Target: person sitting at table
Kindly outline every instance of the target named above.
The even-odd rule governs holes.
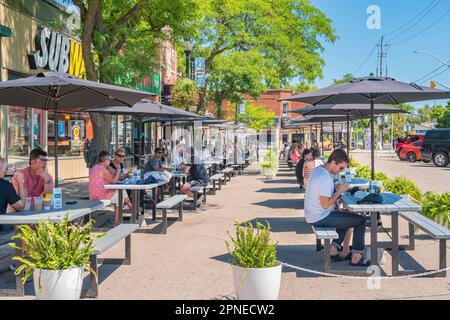
[[[17,170],[12,180],[13,185],[17,193],[20,194],[24,193],[26,196],[31,198],[53,193],[54,183],[53,179],[47,171],[47,152],[39,148],[31,150],[29,157],[29,167],[21,170]]]
[[[19,196],[11,183],[4,179],[7,173],[8,165],[6,159],[0,157],[0,214],[7,214],[8,205],[10,205],[14,210],[18,211],[22,211],[25,206],[25,201],[26,195],[23,193]],[[19,189],[23,192],[26,190],[22,185]]]
[[[299,149],[299,145],[297,144],[293,144],[290,149],[290,159],[291,161],[293,166],[295,166],[298,162],[300,159]]]
[[[301,190],[304,190],[305,183],[303,174],[303,170],[304,166],[307,161],[312,159],[312,154],[310,149],[304,149],[302,155],[301,159],[297,164],[295,168],[296,177],[299,184]]]
[[[125,168],[123,163],[125,158],[125,152],[124,150],[120,148],[121,149],[117,149],[114,155],[114,160],[111,160],[108,170],[109,169],[114,176],[117,170],[119,171],[119,177],[118,181],[121,181],[130,176],[130,172],[125,172]]]
[[[164,152],[164,149],[160,147],[156,147],[153,155],[148,161],[145,165],[144,169],[144,173],[152,171],[165,171],[164,166],[164,165],[161,159]]]
[[[194,151],[192,148],[186,155],[191,159],[188,163],[184,165],[183,170],[185,174],[189,174],[189,178],[188,182],[183,185],[180,190],[182,193],[187,195],[191,197],[195,196],[191,190],[192,187],[203,187],[207,186],[209,181],[209,177],[206,169],[204,165],[200,159],[194,156]],[[199,192],[196,200],[197,201],[201,201],[203,196]]]
[[[185,145],[181,144],[177,144],[173,150],[172,149],[171,158],[171,165],[176,167],[175,168],[177,169],[181,168],[183,163],[183,154],[185,147]]]
[[[208,161],[212,159],[213,146],[210,144],[209,144],[203,148],[202,156],[202,160],[204,161]]]
[[[98,163],[91,169],[89,179],[89,200],[110,200],[114,207],[115,214],[114,215],[114,226],[118,225],[119,219],[118,221],[119,216],[118,205],[123,205],[123,203],[119,203],[119,190],[108,190],[104,188],[105,185],[110,184],[116,183],[119,179],[120,174],[120,170],[116,170],[113,175],[109,169],[111,161],[111,155],[106,151],[101,151],[98,158]],[[126,205],[132,210],[132,205],[128,197],[124,195],[123,199]]]
[[[304,212],[307,223],[317,227],[334,227],[340,238],[333,240],[331,248],[331,255],[334,260],[338,260],[345,259],[350,257],[350,248],[347,241],[351,234],[348,229],[353,228],[353,242],[350,265],[355,266],[370,266],[370,261],[364,263],[363,253],[365,249],[365,240],[366,218],[363,216],[335,210],[334,207],[338,198],[350,188],[347,184],[341,184],[336,186],[336,192],[333,182],[332,176],[347,168],[349,159],[345,151],[341,149],[336,149],[330,156],[327,163],[314,169],[310,177],[304,200]],[[338,252],[344,242],[341,257]]]
[[[320,158],[320,151],[317,149],[311,149],[311,153],[309,154],[308,158],[303,167],[303,172],[304,184],[306,188],[308,184],[308,180],[313,170],[318,167],[323,165],[323,161]]]

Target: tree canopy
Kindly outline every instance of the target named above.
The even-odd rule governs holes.
[[[252,129],[258,132],[265,129],[273,128],[274,120],[276,116],[274,112],[266,110],[264,106],[258,106],[246,101],[245,106],[245,112],[238,115],[238,121],[247,125],[247,127]]]
[[[287,84],[289,79],[297,78],[301,81],[311,82],[322,75],[322,69],[324,62],[320,54],[324,50],[321,41],[333,41],[337,38],[330,24],[331,20],[307,0],[196,0],[199,10],[199,18],[195,24],[195,28],[198,32],[194,38],[194,56],[206,57],[206,65],[207,73],[213,73],[218,64],[214,64],[216,58],[234,52],[239,55],[251,52],[260,59],[259,68],[261,78],[266,87],[279,88]],[[202,93],[202,100],[197,111],[204,111],[206,107],[204,100],[206,89]],[[217,82],[208,82],[208,88],[213,89]]]

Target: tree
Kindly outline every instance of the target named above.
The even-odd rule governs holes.
[[[126,75],[130,82],[121,84],[131,86],[135,81],[140,80],[154,68],[160,68],[157,57],[159,48],[163,41],[177,42],[181,37],[188,37],[193,34],[190,21],[195,18],[196,6],[194,0],[67,0],[66,2],[72,1],[79,9],[82,23],[81,28],[82,55],[86,66],[87,79],[97,81],[114,84],[118,75]],[[95,134],[94,139],[99,150],[108,150],[111,133],[111,117],[107,115],[92,113],[91,118]]]
[[[438,128],[450,128],[450,100],[444,108],[444,106],[438,105],[434,107],[433,108],[431,112],[432,117],[435,121],[437,129]]]
[[[279,88],[287,84],[289,79],[296,77],[311,82],[322,75],[322,69],[324,62],[320,54],[324,49],[320,40],[333,42],[336,38],[334,31],[330,24],[331,20],[307,0],[196,0],[199,7],[200,18],[195,27],[199,31],[194,40],[194,55],[206,57],[206,70],[210,73],[214,62],[219,56],[232,52],[245,52],[252,51],[257,52],[262,60],[259,68],[264,77],[264,81],[267,86]],[[201,91],[198,112],[204,112],[206,108],[205,100],[207,88]],[[208,83],[209,87],[215,83]]]
[[[275,116],[276,116],[274,112],[266,110],[264,106],[260,106],[254,105],[247,101],[245,104],[245,114],[238,114],[238,121],[247,125],[247,127],[256,131],[256,132],[260,132],[261,130],[273,128]]]
[[[296,86],[292,88],[293,92],[297,94],[313,91],[318,89],[318,87],[314,85],[308,84],[310,83],[301,82],[296,85]]]
[[[177,107],[189,111],[190,106],[196,106],[198,103],[198,87],[194,81],[187,78],[183,78],[185,79],[178,80],[175,84],[171,92],[172,96],[172,104]]]
[[[345,83],[350,81],[355,77],[352,74],[348,73],[346,74],[340,79],[333,79],[333,83],[334,85],[339,84]]]
[[[264,84],[264,74],[261,72],[260,67],[263,61],[259,53],[255,51],[249,51],[247,52],[233,52],[225,54],[216,58],[211,69],[208,80],[209,86],[209,95],[215,106],[216,110],[216,116],[222,118],[224,114],[222,107],[223,101],[228,100],[236,106],[242,101],[242,95],[246,93],[257,99],[266,88]]]

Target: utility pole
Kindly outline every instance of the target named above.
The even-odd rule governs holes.
[[[383,70],[384,68],[383,63],[385,63],[387,56],[387,51],[385,51],[385,47],[389,46],[385,44],[384,43],[384,36],[382,36],[380,42],[379,46],[378,44],[379,50],[379,57],[378,55],[379,60],[377,70],[377,76],[379,77],[383,77]],[[386,69],[385,76],[387,76],[387,66]]]

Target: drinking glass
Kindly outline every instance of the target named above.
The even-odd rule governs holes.
[[[29,211],[31,208],[32,198],[30,197],[26,197],[24,211]]]
[[[37,196],[35,197],[34,198],[34,209],[38,211],[38,210],[42,210],[43,208],[43,200],[41,196]]]

